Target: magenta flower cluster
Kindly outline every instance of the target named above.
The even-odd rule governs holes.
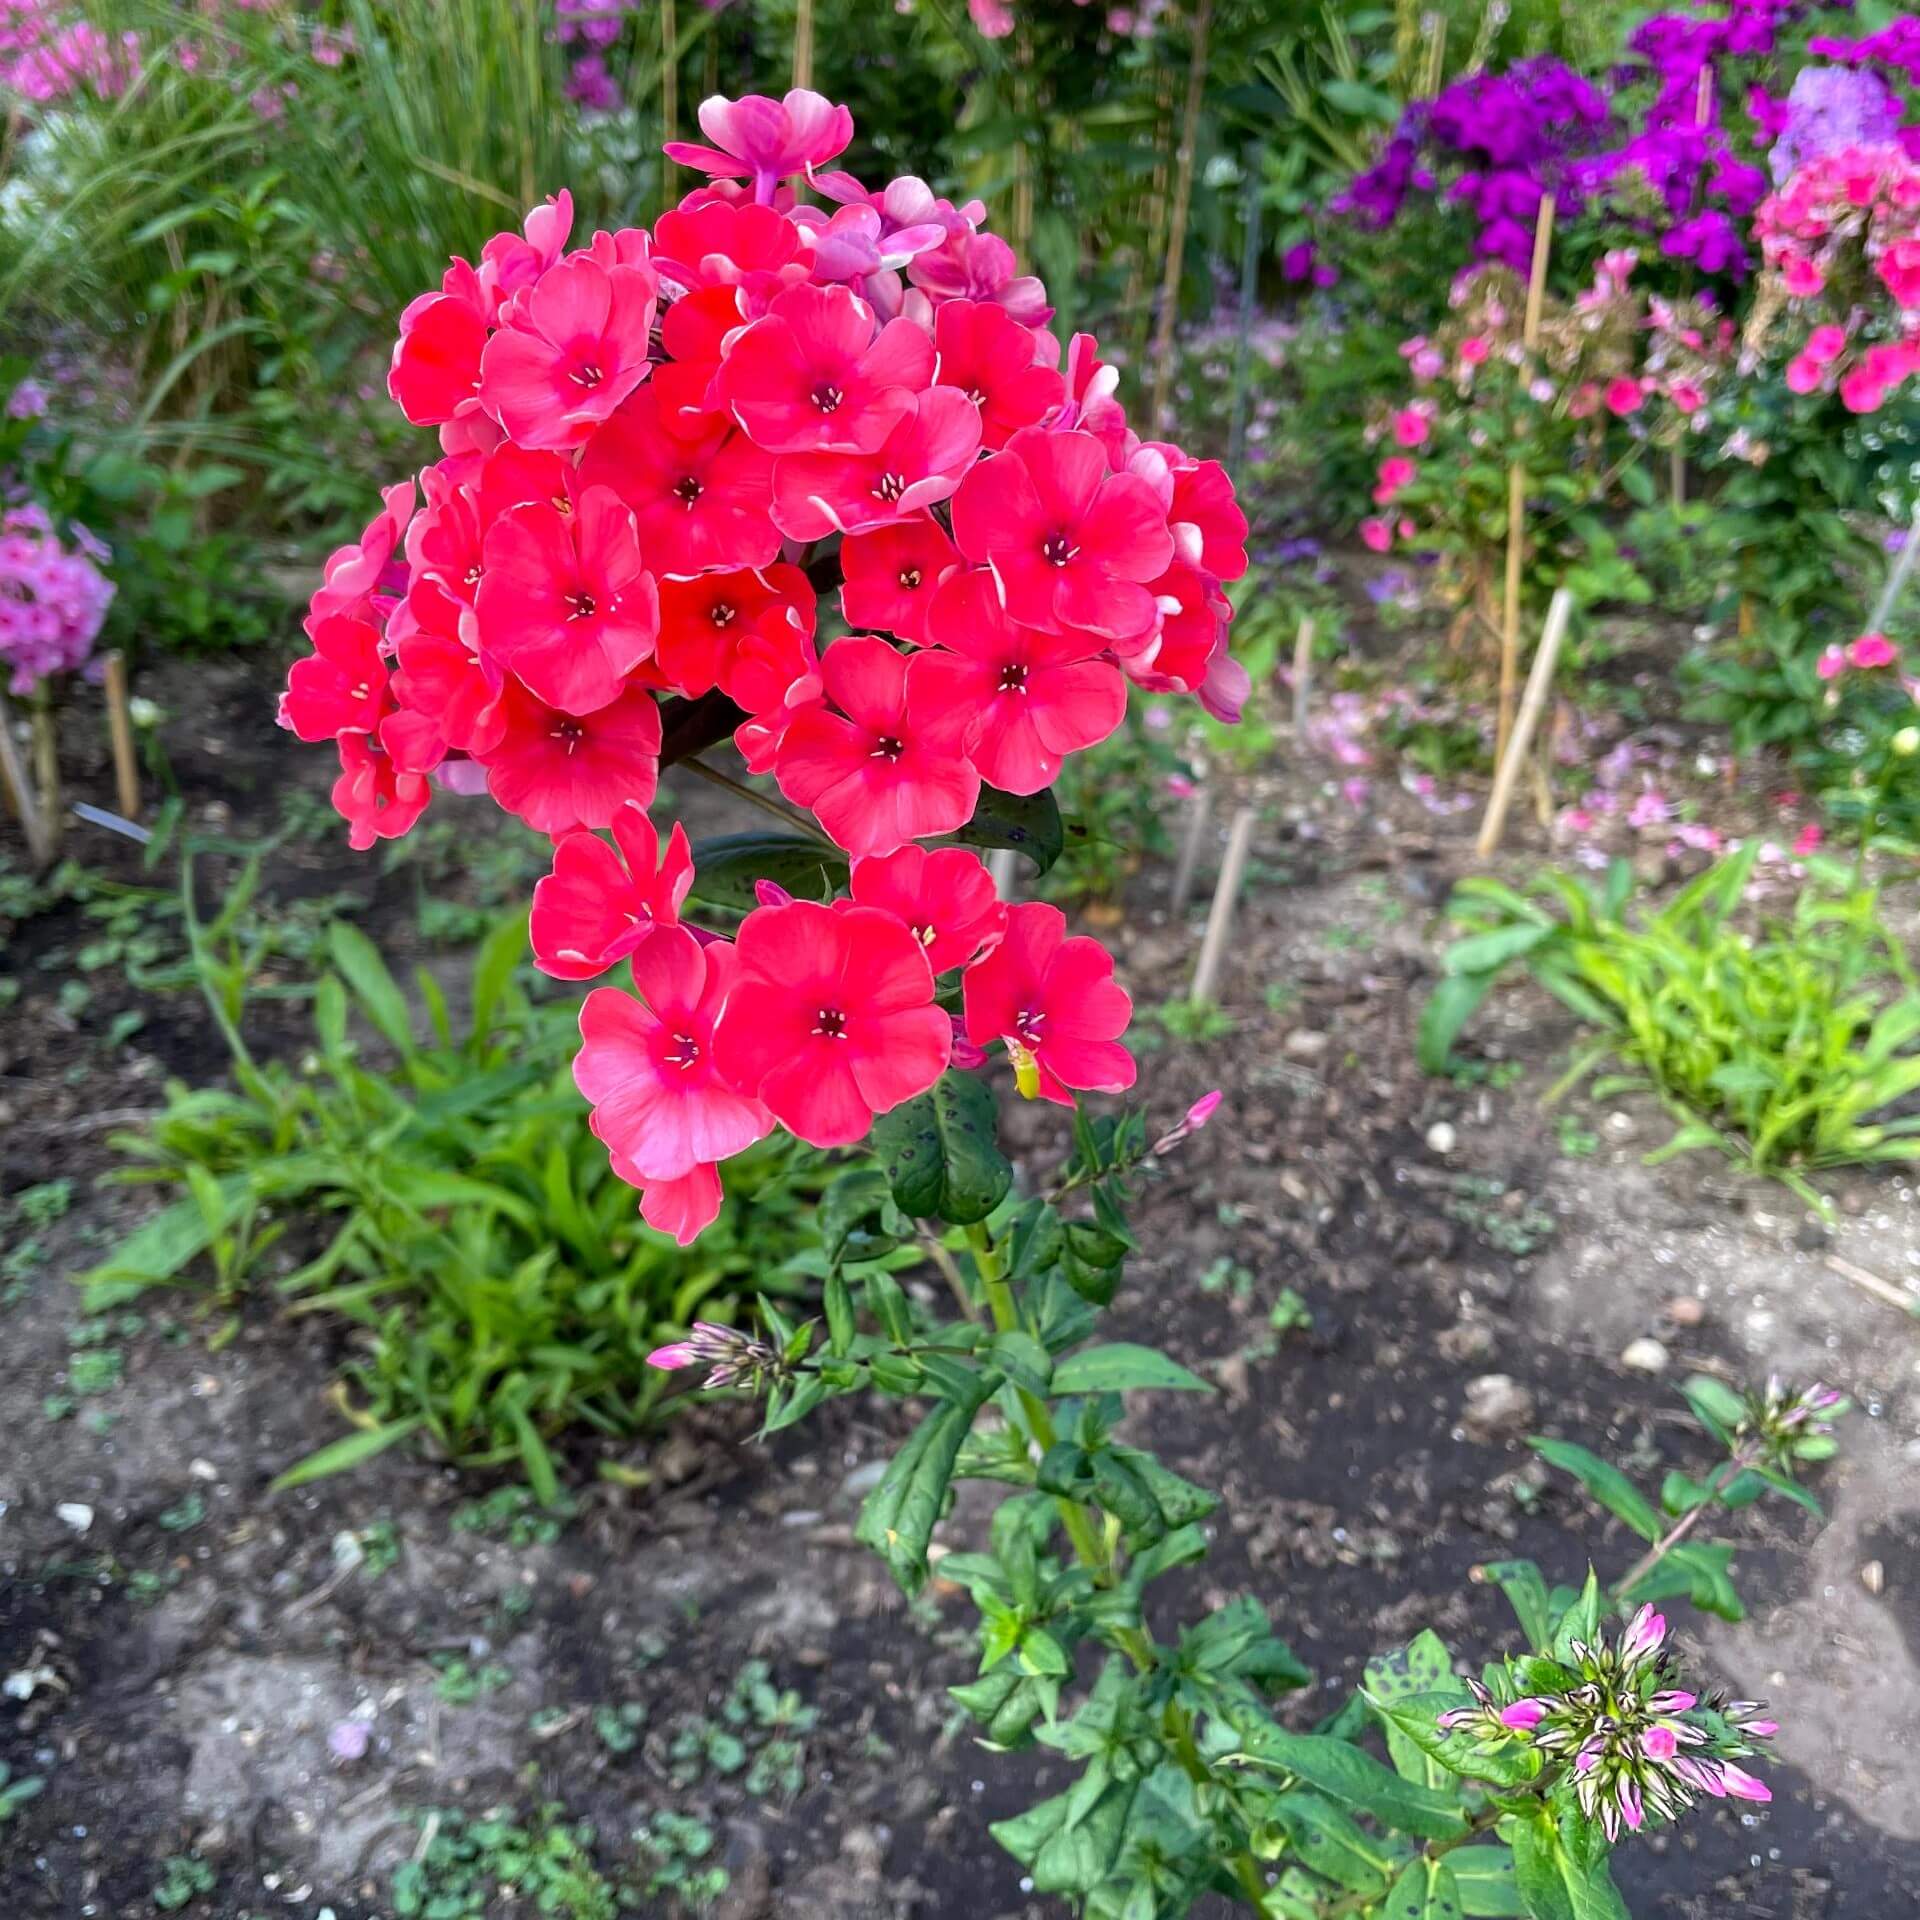
[[[9,671],[11,692],[23,695],[33,692],[45,678],[86,665],[116,591],[99,567],[111,557],[105,546],[76,523],[71,529],[72,549],[61,541],[44,509],[29,503],[0,513],[0,666]]]
[[[44,0],[0,0],[0,94],[42,105],[63,99],[85,86],[103,99],[118,96],[137,67],[137,39],[129,32],[117,42],[69,6]]]

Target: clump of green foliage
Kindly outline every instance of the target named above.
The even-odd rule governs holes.
[[[1780,1178],[1811,1205],[1826,1207],[1805,1176],[1841,1166],[1920,1159],[1920,1114],[1900,1109],[1920,1084],[1920,980],[1880,907],[1878,890],[1832,862],[1816,862],[1789,919],[1744,932],[1737,917],[1759,852],[1757,841],[1709,869],[1664,906],[1629,917],[1633,872],[1622,860],[1597,884],[1555,871],[1541,875],[1524,894],[1488,877],[1469,878],[1456,890],[1448,912],[1467,932],[1445,956],[1445,973],[1423,1017],[1418,1056],[1428,1071],[1441,1072],[1463,1027],[1500,976],[1521,968],[1594,1029],[1556,1093],[1611,1063],[1619,1070],[1593,1082],[1596,1098],[1633,1086],[1649,1086],[1675,1115],[1679,1128],[1654,1158],[1710,1146],[1752,1173]]]
[[[254,1284],[282,1236],[321,1224],[321,1239],[274,1282],[294,1312],[340,1315],[362,1331],[345,1373],[355,1430],[284,1475],[288,1485],[346,1468],[415,1433],[465,1465],[518,1464],[545,1505],[561,1495],[549,1440],[571,1427],[624,1436],[656,1415],[667,1382],[645,1355],[696,1316],[727,1319],[745,1294],[805,1295],[824,1273],[810,1202],[829,1176],[826,1157],[780,1141],[733,1162],[726,1211],[687,1252],[639,1222],[631,1189],[613,1176],[567,1071],[576,1038],[571,1010],[530,997],[524,918],[502,924],[484,941],[463,987],[464,1025],[457,1027],[446,988],[422,968],[410,998],[364,933],[338,922],[325,935],[331,966],[313,986],[314,1044],[295,1064],[256,1061],[242,1034],[252,958],[227,914],[203,924],[193,910],[190,874],[183,892],[186,931],[207,1000],[233,1055],[232,1087],[168,1086],[166,1107],[145,1132],[115,1136],[124,1179],[185,1189],[82,1281],[90,1312],[130,1300],[149,1288],[205,1275],[228,1301]]]

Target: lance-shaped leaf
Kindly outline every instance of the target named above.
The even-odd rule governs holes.
[[[1051,787],[1028,796],[1011,795],[983,783],[972,820],[948,838],[948,843],[993,849],[1014,849],[1033,861],[1037,875],[1045,874],[1060,857],[1065,845],[1065,827]]]
[[[1525,1785],[1538,1777],[1542,1763],[1539,1755],[1522,1741],[1509,1746],[1485,1747],[1464,1731],[1444,1732],[1438,1724],[1441,1715],[1473,1703],[1464,1691],[1449,1690],[1405,1695],[1386,1701],[1375,1698],[1373,1703],[1387,1719],[1390,1740],[1396,1734],[1447,1773],[1506,1786]]]
[[[1489,1563],[1474,1569],[1475,1581],[1491,1581],[1503,1591],[1531,1648],[1544,1652],[1552,1638],[1553,1614],[1545,1581],[1537,1565],[1530,1560],[1511,1560]]]
[[[1272,1808],[1273,1818],[1292,1842],[1300,1860],[1318,1874],[1353,1892],[1376,1898],[1386,1892],[1406,1862],[1406,1848],[1396,1848],[1368,1833],[1344,1812],[1326,1800],[1305,1791],[1296,1790],[1276,1798]]]
[[[1422,1744],[1411,1739],[1386,1711],[1394,1701],[1414,1695],[1441,1691],[1453,1685],[1452,1660],[1444,1643],[1430,1630],[1425,1630],[1405,1648],[1370,1661],[1365,1669],[1364,1690],[1380,1715],[1392,1763],[1402,1777],[1435,1789],[1446,1787],[1448,1771]]]
[[[1244,1723],[1235,1725],[1241,1744],[1239,1751],[1223,1756],[1224,1764],[1252,1765],[1291,1773],[1329,1798],[1399,1830],[1425,1839],[1451,1840],[1467,1831],[1465,1818],[1451,1795],[1405,1780],[1362,1749],[1325,1736],[1293,1734],[1270,1723]]]
[[[1092,1450],[1067,1441],[1050,1449],[1040,1464],[1037,1483],[1044,1491],[1096,1506],[1118,1519],[1129,1551],[1155,1545],[1175,1529],[1198,1522],[1218,1508],[1218,1496],[1191,1483],[1164,1467],[1153,1455],[1108,1441]]]
[[[1513,1815],[1501,1821],[1500,1832],[1512,1847],[1516,1888],[1526,1913],[1534,1920],[1632,1920],[1609,1874],[1605,1846],[1574,1809],[1568,1809],[1557,1824],[1549,1810],[1541,1806],[1524,1815]]]
[[[1166,1389],[1211,1392],[1204,1381],[1157,1350],[1132,1343],[1115,1343],[1082,1350],[1057,1362],[1052,1386],[1056,1395],[1096,1394],[1141,1389]]]
[[[871,1141],[898,1206],[909,1215],[969,1226],[986,1219],[1010,1190],[1013,1168],[997,1146],[994,1093],[982,1076],[951,1069],[928,1091],[876,1118]]]
[[[1512,1851],[1504,1845],[1478,1844],[1450,1852],[1445,1858],[1452,1869],[1459,1894],[1461,1913],[1477,1920],[1523,1920],[1526,1912],[1517,1887]]]
[[[1573,1475],[1596,1501],[1648,1541],[1657,1540],[1664,1529],[1661,1516],[1651,1502],[1620,1471],[1576,1443],[1533,1436],[1528,1444],[1551,1464]]]
[[[708,905],[749,911],[757,905],[755,885],[761,878],[772,881],[800,900],[826,901],[848,881],[848,855],[824,841],[809,836],[757,831],[715,837],[698,842],[692,849],[695,873],[691,897]]]
[[[1032,1745],[1036,1725],[1050,1719],[1058,1706],[1059,1681],[1022,1672],[1012,1666],[1003,1664],[971,1683],[948,1688],[950,1695],[980,1723],[982,1742],[1002,1751]]]
[[[897,1581],[908,1593],[916,1592],[927,1574],[927,1547],[946,1500],[959,1451],[978,1410],[1000,1382],[996,1374],[980,1374],[968,1398],[939,1405],[929,1412],[889,1464],[884,1477],[863,1502],[855,1537],[882,1555]]]

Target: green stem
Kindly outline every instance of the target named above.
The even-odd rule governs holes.
[[[995,1327],[1001,1333],[1020,1331],[1019,1313],[1002,1256],[985,1225],[969,1226],[967,1234]],[[1113,1554],[1084,1505],[1062,1495],[1056,1502],[1065,1530],[1080,1562],[1099,1586],[1112,1586],[1115,1574]],[[1164,1708],[1162,1726],[1175,1756],[1196,1785],[1213,1785],[1215,1776],[1197,1747],[1190,1711],[1171,1699]],[[1045,1453],[1058,1439],[1047,1407],[1040,1398],[1024,1388],[1016,1390],[1028,1438]],[[1233,1873],[1257,1911],[1264,1906],[1267,1888],[1261,1866],[1251,1852],[1241,1852],[1231,1862]],[[1156,1664],[1155,1645],[1142,1627],[1121,1630],[1116,1641],[1140,1673],[1148,1673]]]
[[[1612,1588],[1609,1598],[1620,1605],[1632,1591],[1692,1529],[1702,1515],[1711,1509],[1720,1493],[1739,1474],[1752,1465],[1757,1454],[1742,1446],[1712,1474],[1706,1485],[1704,1497],[1675,1523]]]

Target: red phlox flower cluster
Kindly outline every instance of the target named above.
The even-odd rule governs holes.
[[[1786,367],[1785,382],[1794,393],[1837,392],[1844,407],[1853,413],[1872,413],[1920,370],[1920,165],[1899,144],[1842,147],[1809,160],[1760,206],[1754,223],[1767,265],[1810,329]]]
[[[875,193],[831,167],[854,132],[846,109],[799,91],[701,106],[703,141],[667,151],[710,176],[653,226],[576,238],[565,192],[448,272],[403,313],[388,385],[408,420],[438,429],[442,454],[327,563],[280,716],[302,740],[334,740],[343,768],[334,794],[356,847],[408,831],[437,787],[485,792],[556,846],[531,915],[536,960],[567,980],[630,964],[637,993],[606,987],[588,999],[579,1076],[619,1171],[642,1188],[646,1218],[687,1238],[719,1206],[718,1164],[777,1125],[821,1147],[853,1142],[883,1113],[998,1040],[1029,1090],[1057,1099],[1131,1083],[1126,1000],[1096,942],[1066,939],[1053,909],[1002,906],[977,856],[917,844],[967,827],[986,787],[1031,796],[1121,723],[1129,685],[1193,693],[1221,718],[1236,718],[1248,681],[1228,651],[1228,583],[1245,573],[1247,524],[1222,467],[1132,430],[1090,335],[1059,347],[1044,289],[966,206],[905,177]],[[851,902],[796,900],[770,885],[729,941],[682,919],[696,876],[686,833],[649,822],[661,762],[730,732],[751,773],[768,775],[851,861]],[[818,626],[819,594],[837,592],[848,634],[827,644]],[[936,1003],[936,978],[959,969],[958,1016]],[[826,204],[796,204],[800,176]]]

